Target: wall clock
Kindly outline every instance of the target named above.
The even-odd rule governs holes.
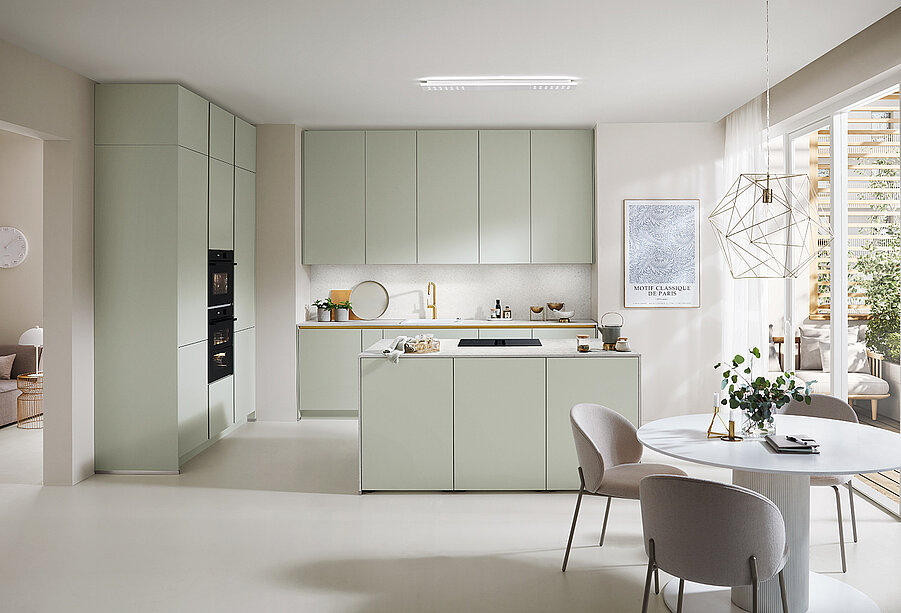
[[[0,268],[10,268],[20,265],[25,259],[28,252],[28,243],[26,238],[22,231],[16,228],[4,226],[0,228]]]

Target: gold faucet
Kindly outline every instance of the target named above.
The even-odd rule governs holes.
[[[437,297],[437,288],[435,282],[429,282],[427,289],[427,296],[432,296],[432,303],[426,305],[426,309],[432,309],[432,319],[437,319],[437,307],[436,303]],[[428,297],[427,300],[428,303]]]

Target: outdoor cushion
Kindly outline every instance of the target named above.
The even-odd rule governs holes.
[[[848,392],[849,396],[872,395],[882,395],[890,393],[888,382],[884,380],[867,373],[859,373],[853,372],[848,374]],[[816,380],[811,389],[812,393],[830,394],[830,374],[819,371],[802,370],[795,373],[797,379],[804,381]],[[769,374],[770,380],[783,373],[774,372]]]
[[[870,373],[869,361],[865,344],[861,342],[852,343],[848,343],[848,373],[853,372]],[[819,346],[821,357],[822,367],[823,372],[830,372],[831,348],[831,343],[820,341]]]
[[[820,342],[830,343],[830,329],[828,325],[800,325],[799,329],[800,343],[800,370],[823,370],[819,346]],[[860,325],[848,326],[848,344],[864,341],[866,326]]]

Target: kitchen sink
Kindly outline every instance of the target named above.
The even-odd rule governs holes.
[[[464,319],[460,318],[453,318],[437,319],[425,318],[419,319],[413,318],[415,319],[407,319],[402,321],[400,325],[423,325],[430,324],[434,325],[451,324],[461,323]]]

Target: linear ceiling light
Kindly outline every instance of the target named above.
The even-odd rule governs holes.
[[[578,84],[578,80],[570,77],[435,77],[419,79],[419,83],[423,91],[466,91],[489,90],[531,90],[554,91],[573,90]]]

